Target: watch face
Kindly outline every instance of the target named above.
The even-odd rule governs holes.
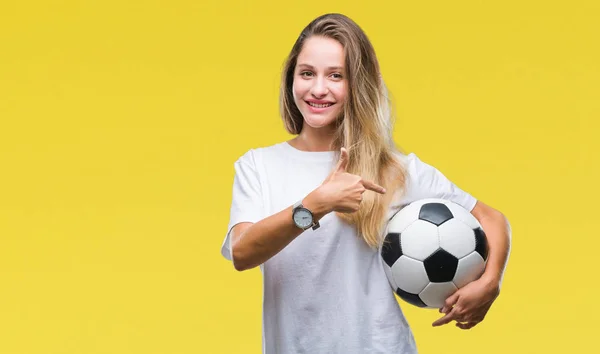
[[[296,224],[302,228],[306,228],[313,224],[313,218],[311,214],[308,210],[299,208],[294,214],[294,220]]]

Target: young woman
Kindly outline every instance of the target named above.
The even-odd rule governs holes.
[[[396,149],[392,137],[393,121],[375,53],[365,33],[351,19],[339,14],[328,14],[316,18],[303,30],[289,54],[283,71],[281,89],[281,114],[286,128],[296,138],[270,146],[251,149],[236,161],[229,226],[221,252],[240,271],[260,266],[263,276],[263,353],[415,353],[416,347],[412,333],[386,278],[378,251],[387,220],[405,205],[422,198],[445,198],[466,207],[480,221],[488,236],[490,256],[483,277],[454,292],[440,311],[445,314],[433,324],[441,325],[454,320],[461,329],[468,329],[481,322],[498,294],[509,251],[509,225],[503,214],[479,201],[452,183],[438,170],[422,161],[413,153],[406,155]]]

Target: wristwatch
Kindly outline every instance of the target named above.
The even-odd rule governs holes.
[[[319,229],[320,225],[318,221],[314,220],[313,213],[302,205],[302,200],[299,200],[293,205],[292,216],[295,225],[303,230],[306,230],[312,227],[313,230]]]

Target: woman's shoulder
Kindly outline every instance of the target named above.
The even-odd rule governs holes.
[[[403,166],[406,172],[407,172],[411,179],[416,178],[420,178],[424,175],[428,175],[435,171],[435,167],[423,161],[417,154],[413,152],[407,153],[408,152],[396,151],[395,155]]]
[[[405,152],[403,151],[397,150],[395,151],[394,152],[394,156],[407,168],[411,166],[414,166],[415,162],[416,162],[420,161],[416,154],[413,152]]]
[[[282,142],[269,145],[257,146],[250,148],[246,150],[237,158],[236,162],[247,163],[252,165],[256,165],[258,161],[263,161],[264,159],[268,159],[274,156],[285,154],[285,146],[286,142]]]

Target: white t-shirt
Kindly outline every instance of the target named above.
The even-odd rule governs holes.
[[[412,332],[387,280],[378,251],[372,249],[359,237],[353,227],[343,222],[332,212],[320,219],[320,228],[306,230],[280,252],[260,266],[263,276],[263,354],[311,353],[341,353],[348,354],[381,353],[417,353]],[[328,175],[337,162],[334,151],[310,152],[298,150],[285,142],[270,146],[249,150],[234,163],[235,173],[229,225],[221,250],[223,256],[231,261],[230,230],[239,222],[257,222],[292,205],[318,187]],[[475,207],[476,199],[456,186],[435,168],[423,162],[413,153],[406,155],[398,152],[398,156],[407,166],[408,176],[406,194],[394,199],[389,209],[388,220],[403,206],[422,198],[443,198],[456,202],[470,211]]]

